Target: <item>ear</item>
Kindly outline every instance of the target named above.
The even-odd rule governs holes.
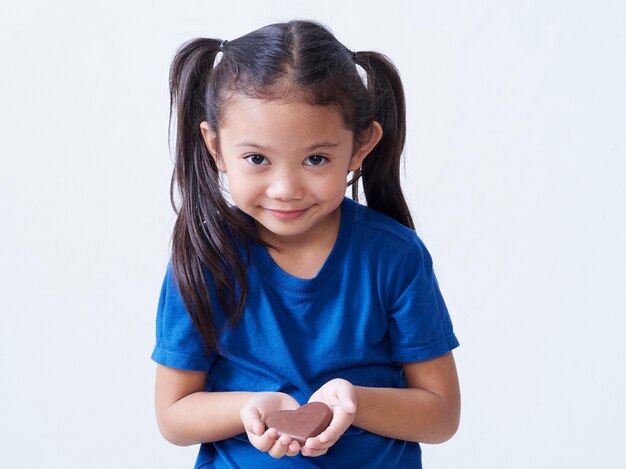
[[[379,122],[373,121],[368,132],[365,136],[365,140],[355,146],[353,154],[350,161],[349,171],[357,171],[361,166],[363,161],[378,143],[381,139],[383,135],[383,129]]]
[[[211,129],[206,121],[202,121],[200,125],[200,129],[206,146],[211,156],[215,162],[217,167],[220,172],[226,172],[222,159],[219,155],[219,145],[217,133]]]

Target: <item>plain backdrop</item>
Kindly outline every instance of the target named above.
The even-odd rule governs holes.
[[[455,351],[463,392],[462,424],[455,438],[440,446],[423,445],[426,469],[622,468],[626,387],[624,341],[626,303],[625,192],[626,164],[626,3],[622,1],[279,1],[84,1],[2,1],[0,8],[0,468],[191,468],[198,448],[180,448],[167,443],[158,433],[153,410],[154,365],[150,360],[158,295],[168,258],[174,215],[168,201],[172,163],[168,148],[168,69],[174,53],[183,42],[197,36],[233,39],[265,24],[297,18],[315,19],[327,25],[352,50],[378,50],[390,56],[401,72],[407,94],[408,124],[404,186],[419,226],[418,231],[428,246],[462,346]]]

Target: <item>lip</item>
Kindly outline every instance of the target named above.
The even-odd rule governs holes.
[[[308,209],[292,210],[279,210],[275,209],[265,208],[267,212],[276,218],[280,220],[293,220],[298,218],[304,214]]]

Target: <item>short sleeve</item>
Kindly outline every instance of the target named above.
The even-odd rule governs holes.
[[[158,363],[170,367],[193,371],[208,371],[214,358],[206,354],[201,335],[193,323],[189,315],[175,280],[170,261],[167,269],[161,290],[158,304],[156,322],[156,343],[151,358]]]
[[[392,275],[393,283],[389,288],[392,293],[388,314],[392,360],[399,362],[422,361],[440,356],[457,347],[459,343],[453,331],[452,322],[433,270],[431,255],[416,234],[409,242],[404,252],[399,256]]]

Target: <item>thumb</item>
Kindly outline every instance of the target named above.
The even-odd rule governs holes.
[[[259,412],[256,408],[251,407],[247,407],[242,409],[240,415],[246,431],[255,434],[259,436],[265,432],[265,427],[261,420],[261,416]]]
[[[253,433],[258,436],[260,436],[264,434],[265,430],[265,426],[259,419],[255,419],[255,420],[251,422],[251,433]]]

